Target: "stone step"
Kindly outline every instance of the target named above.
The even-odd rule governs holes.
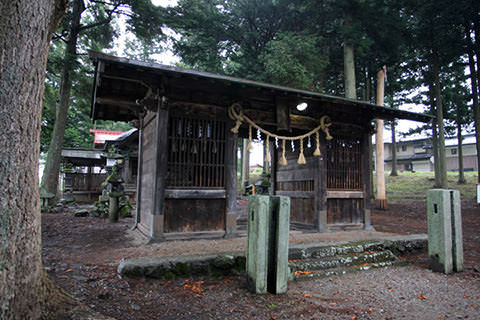
[[[332,257],[338,255],[346,255],[355,253],[359,253],[371,251],[377,251],[390,250],[394,255],[399,256],[419,251],[426,250],[427,246],[427,236],[423,234],[419,235],[396,236],[389,239],[377,240],[367,240],[338,243],[306,244],[292,246],[289,250],[289,259],[293,260]]]
[[[332,257],[340,255],[346,255],[365,252],[368,251],[381,251],[386,249],[385,241],[363,241],[361,242],[357,242],[333,245],[314,246],[298,247],[291,248],[289,253],[289,257],[291,260],[304,259],[312,259],[321,258]]]
[[[370,240],[351,242],[331,242],[300,244],[296,244],[289,249],[289,266],[291,270],[291,279],[297,279],[326,276],[399,264],[403,263],[395,257],[427,249],[427,235],[410,235],[408,236],[394,236],[387,240]],[[118,272],[121,276],[134,277],[147,277],[168,279],[195,276],[238,274],[245,270],[245,257],[243,253],[219,253],[215,255],[146,257],[123,259],[118,268]]]
[[[342,267],[348,267],[356,265],[361,265],[371,263],[377,263],[391,261],[395,261],[398,259],[390,250],[386,250],[382,251],[370,251],[359,253],[354,253],[329,257],[316,258],[312,259],[292,260],[289,261],[289,268],[294,271],[310,271],[330,269]]]
[[[306,280],[317,278],[322,278],[331,276],[340,275],[373,269],[395,266],[403,266],[408,265],[408,262],[400,260],[393,261],[389,261],[373,263],[367,263],[360,265],[352,265],[354,266],[336,268],[323,270],[309,271],[291,271],[289,275],[289,280],[293,280],[297,281]]]
[[[368,251],[360,253],[352,253],[327,257],[314,258],[298,260],[289,260],[290,278],[292,279],[296,279],[327,276],[375,268],[390,266],[400,261],[391,251],[387,250],[381,251]]]

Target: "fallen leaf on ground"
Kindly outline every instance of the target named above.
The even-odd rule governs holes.
[[[418,295],[418,298],[422,300],[427,300],[427,298],[426,297],[422,295]]]

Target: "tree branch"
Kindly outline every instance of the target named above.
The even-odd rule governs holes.
[[[116,11],[120,6],[122,4],[118,3],[112,8],[112,9],[107,11],[108,15],[107,18],[101,21],[91,24],[83,26],[82,25],[79,29],[79,33],[80,32],[93,28],[110,23],[113,19],[113,14],[116,13],[122,13]]]

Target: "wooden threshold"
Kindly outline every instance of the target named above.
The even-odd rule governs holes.
[[[364,191],[343,191],[331,190],[327,190],[327,198],[339,198],[348,199],[363,198],[366,196],[365,195]]]

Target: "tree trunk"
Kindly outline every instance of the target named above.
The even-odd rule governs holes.
[[[434,84],[436,108],[437,121],[438,125],[438,146],[439,178],[440,188],[448,188],[447,172],[446,167],[445,144],[444,128],[443,117],[443,109],[441,93],[441,86],[439,76],[439,63],[438,52],[434,51],[433,55],[432,64],[433,68]]]
[[[384,145],[383,141],[384,121],[377,118],[376,147],[376,176],[377,188],[376,205],[377,209],[387,209],[387,203],[385,186],[384,163]],[[385,70],[380,70],[377,74],[377,105],[382,106],[384,105],[384,92]]]
[[[473,30],[474,32],[475,40],[474,44],[476,44],[472,48],[476,57],[476,76],[475,74],[477,81],[477,94],[480,93],[480,81],[478,81],[478,80],[480,76],[480,23],[475,21]],[[469,45],[472,43],[470,39],[471,38],[471,34],[469,34],[468,37]]]
[[[40,317],[47,290],[45,285],[41,257],[41,236],[40,232],[41,222],[38,181],[39,145],[44,83],[49,40],[59,21],[65,12],[66,0],[51,1],[47,0],[19,0],[17,1],[1,1],[0,7],[0,185],[0,319],[36,319]]]
[[[476,140],[477,162],[477,169],[478,183],[480,183],[480,121],[479,101],[478,88],[478,82],[477,71],[475,65],[474,55],[473,48],[471,41],[470,33],[471,32],[467,31],[468,47],[468,52],[470,75],[471,85],[472,89],[473,105],[473,112],[475,131]]]
[[[344,42],[344,66],[345,88],[345,97],[352,99],[357,99],[356,90],[355,67],[354,58],[354,47],[352,41],[345,35]],[[352,23],[352,18],[351,14],[348,10],[344,10],[344,25],[345,29],[351,28]]]
[[[466,181],[464,174],[463,155],[463,143],[462,128],[460,118],[457,112],[457,128],[458,148],[457,154],[458,156],[458,173],[459,171],[458,182],[459,184],[463,184],[467,182]]]
[[[56,107],[56,116],[51,140],[49,146],[48,152],[41,184],[42,188],[51,193],[57,195],[58,181],[61,158],[61,153],[66,125],[67,116],[70,100],[70,94],[72,86],[72,76],[76,59],[76,50],[80,24],[81,15],[85,8],[82,0],[77,0],[73,2],[72,15],[72,23],[70,27],[70,34],[66,46],[59,92],[59,96],[58,103]]]
[[[397,167],[397,159],[396,142],[395,123],[394,119],[393,121],[392,119],[391,125],[392,151],[392,168],[390,176],[398,176]]]

